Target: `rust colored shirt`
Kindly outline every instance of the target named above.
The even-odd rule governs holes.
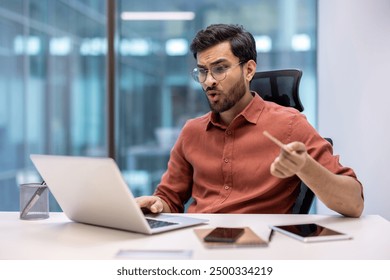
[[[198,118],[192,119],[186,122],[178,139],[171,152],[167,170],[162,177],[161,181],[154,193],[167,202],[172,212],[183,212],[185,203],[192,197],[193,201],[188,208],[188,213],[290,213],[299,192],[300,179],[295,176],[285,179],[278,178],[270,174],[270,165],[280,153],[280,148],[262,134],[265,129],[284,143],[299,141],[305,144],[308,152],[314,159],[335,174],[343,174],[357,178],[353,170],[340,164],[338,156],[333,155],[332,146],[318,134],[316,130],[311,126],[304,115],[292,108],[280,106],[272,102],[263,101],[256,93],[249,105],[226,127],[219,122],[218,115],[210,112]]]

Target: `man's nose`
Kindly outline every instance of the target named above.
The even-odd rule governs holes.
[[[211,73],[212,72],[207,72],[206,78],[204,82],[203,83],[206,89],[207,87],[214,86],[217,82],[217,81],[213,76]]]

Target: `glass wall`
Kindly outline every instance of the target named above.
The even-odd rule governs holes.
[[[73,155],[104,155],[106,150],[105,123],[105,79],[106,21],[104,0],[79,1],[57,0],[0,0],[0,75],[0,210],[19,210],[18,184],[25,182],[35,182],[40,180],[32,165],[28,155],[35,153]],[[51,200],[52,210],[58,209],[55,202]]]
[[[189,73],[196,63],[188,49],[190,42],[197,31],[213,23],[240,23],[256,36],[258,51],[258,71],[285,68],[299,68],[303,70],[300,92],[308,119],[314,126],[316,117],[316,17],[317,1],[313,0],[163,0],[116,0],[116,60],[115,129],[116,159],[126,180],[131,186],[136,195],[151,194],[166,167],[170,150],[185,120],[208,112],[208,105],[199,85],[192,81]],[[107,56],[107,14],[106,0],[0,0],[0,109],[0,211],[19,210],[19,195],[18,184],[40,180],[29,158],[32,153],[93,156],[107,156],[106,126]],[[51,211],[60,209],[51,198]]]
[[[300,89],[302,101],[309,120],[315,126],[316,88],[316,1],[308,0],[241,0],[201,0],[193,1],[171,0],[162,1],[144,0],[121,0],[118,5],[118,32],[119,36],[118,53],[118,127],[119,143],[117,151],[117,159],[129,184],[137,195],[152,193],[166,168],[170,150],[185,120],[204,114],[208,111],[208,104],[199,84],[194,82],[189,73],[195,67],[196,62],[189,50],[190,43],[197,31],[213,23],[228,23],[241,24],[256,37],[258,52],[258,71],[285,68],[298,68],[304,70]]]

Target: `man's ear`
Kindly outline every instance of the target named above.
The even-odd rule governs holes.
[[[253,77],[256,72],[256,69],[257,65],[255,61],[253,60],[249,60],[246,64],[246,74],[245,78],[246,78],[248,82],[251,81]]]

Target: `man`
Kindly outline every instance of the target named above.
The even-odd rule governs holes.
[[[185,203],[192,197],[188,212],[207,213],[290,213],[299,191],[299,181],[303,181],[327,207],[346,216],[359,217],[363,210],[363,194],[362,187],[352,169],[341,166],[337,156],[333,156],[331,145],[319,135],[302,114],[292,108],[283,107],[271,102],[267,102],[250,90],[250,82],[256,71],[256,48],[253,36],[240,26],[234,25],[216,24],[198,32],[191,45],[191,49],[197,62],[197,67],[193,72],[194,79],[200,83],[207,97],[211,111],[205,115],[187,122],[171,152],[167,170],[164,174],[153,196],[145,196],[137,198],[140,207],[146,208],[155,213],[162,212],[183,212]],[[265,130],[284,143],[287,151],[278,147],[262,134]]]

